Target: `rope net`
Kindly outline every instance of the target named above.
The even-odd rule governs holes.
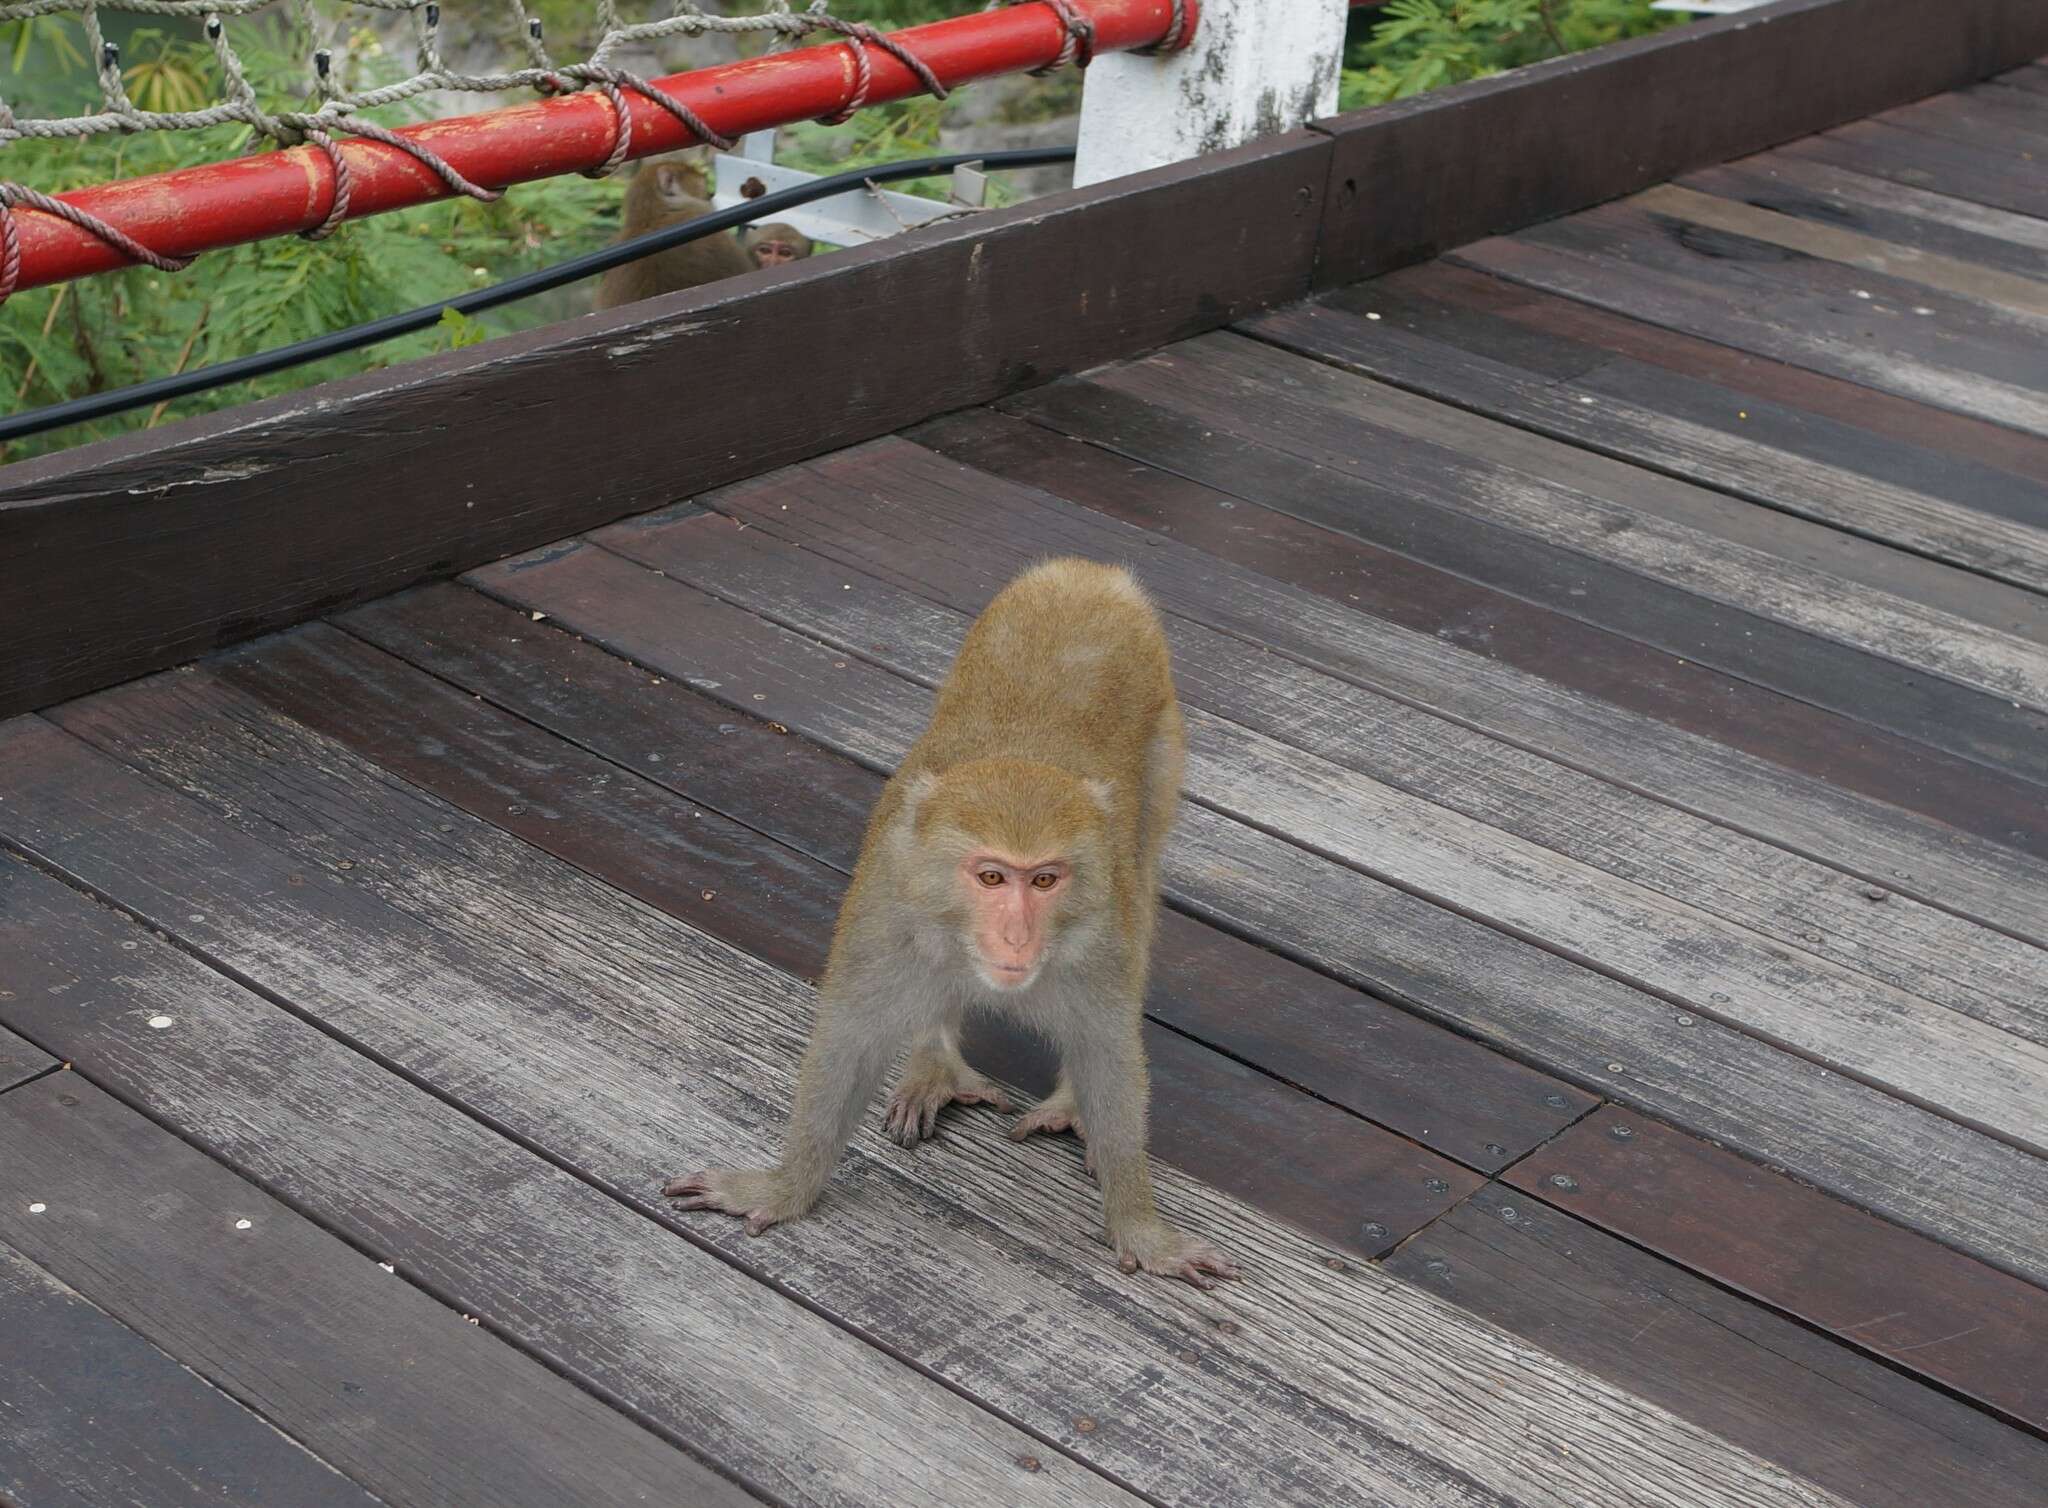
[[[623,92],[636,92],[675,118],[698,141],[724,151],[735,145],[681,103],[618,63],[619,54],[669,38],[718,34],[766,36],[771,51],[822,33],[845,40],[854,62],[854,88],[842,108],[823,120],[841,124],[866,104],[871,76],[870,49],[882,50],[904,65],[933,97],[945,99],[948,91],[925,64],[887,32],[829,14],[824,0],[794,12],[786,0],[770,0],[758,15],[712,15],[686,0],[661,19],[629,23],[619,16],[616,0],[594,0],[599,41],[585,59],[561,62],[551,55],[541,19],[521,0],[500,0],[523,65],[492,73],[462,72],[444,58],[439,0],[272,0],[0,0],[0,25],[74,16],[82,27],[100,93],[99,107],[74,116],[22,117],[0,96],[0,147],[17,140],[244,126],[284,147],[311,144],[324,153],[333,171],[333,192],[323,221],[303,234],[315,239],[328,235],[349,213],[351,171],[334,138],[341,133],[374,139],[414,156],[456,193],[489,202],[503,192],[473,183],[429,148],[363,117],[361,112],[439,91],[482,93],[528,90],[551,96],[591,88],[608,96],[618,125],[611,153],[591,176],[615,171],[632,153],[632,127]],[[215,63],[220,97],[195,108],[147,111],[130,99],[119,48],[105,36],[100,17],[112,13],[198,20]],[[303,81],[307,108],[266,108],[231,40],[229,21],[287,11],[312,43]],[[154,253],[103,220],[27,186],[0,178],[0,302],[10,295],[19,277],[21,250],[11,211],[20,206],[60,216],[141,262],[165,271],[181,271],[192,259]],[[416,43],[411,74],[360,88],[348,87],[341,45],[370,11],[406,14]],[[990,0],[987,9],[1018,3],[1045,3],[1067,30],[1061,54],[1044,71],[1071,62],[1085,68],[1093,50],[1093,26],[1065,0]],[[1176,2],[1174,33],[1180,31],[1182,7]]]

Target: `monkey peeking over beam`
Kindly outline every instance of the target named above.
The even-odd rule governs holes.
[[[970,628],[936,703],[932,721],[879,796],[835,930],[780,1165],[762,1170],[710,1169],[668,1181],[663,1191],[683,1208],[740,1215],[752,1236],[810,1210],[900,1046],[912,1047],[885,1114],[888,1134],[907,1147],[932,1134],[939,1112],[952,1102],[1010,1108],[1003,1091],[964,1062],[957,1042],[966,1008],[1003,1011],[1049,1038],[1062,1059],[1055,1092],[1013,1126],[1012,1138],[1070,1129],[1085,1138],[1103,1198],[1106,1237],[1123,1268],[1177,1277],[1206,1289],[1241,1272],[1220,1250],[1167,1224],[1155,1210],[1146,1148],[1148,1086],[1141,1027],[1163,847],[1177,813],[1185,743],[1162,625],[1142,587],[1123,569],[1068,558],[1038,565],[1005,588]]]

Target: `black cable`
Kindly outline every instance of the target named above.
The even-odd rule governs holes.
[[[955,154],[891,163],[853,170],[773,193],[571,259],[550,267],[423,306],[256,354],[0,418],[0,443],[255,377],[375,343],[437,323],[446,309],[470,313],[541,293],[647,255],[790,208],[876,182],[887,182],[935,175],[972,162],[993,169],[1030,166],[1072,160],[1074,148],[1052,147]]]

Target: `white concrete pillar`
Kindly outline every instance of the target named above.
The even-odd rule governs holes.
[[[1084,185],[1188,159],[1303,125],[1309,118],[1334,112],[1349,0],[1199,0],[1199,23],[1191,46],[1163,56],[1105,55],[1092,62],[1084,87],[1075,182]]]

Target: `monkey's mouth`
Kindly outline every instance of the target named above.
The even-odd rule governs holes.
[[[995,964],[983,961],[982,972],[985,980],[991,987],[1000,991],[1013,991],[1028,985],[1038,972],[1038,965]]]

